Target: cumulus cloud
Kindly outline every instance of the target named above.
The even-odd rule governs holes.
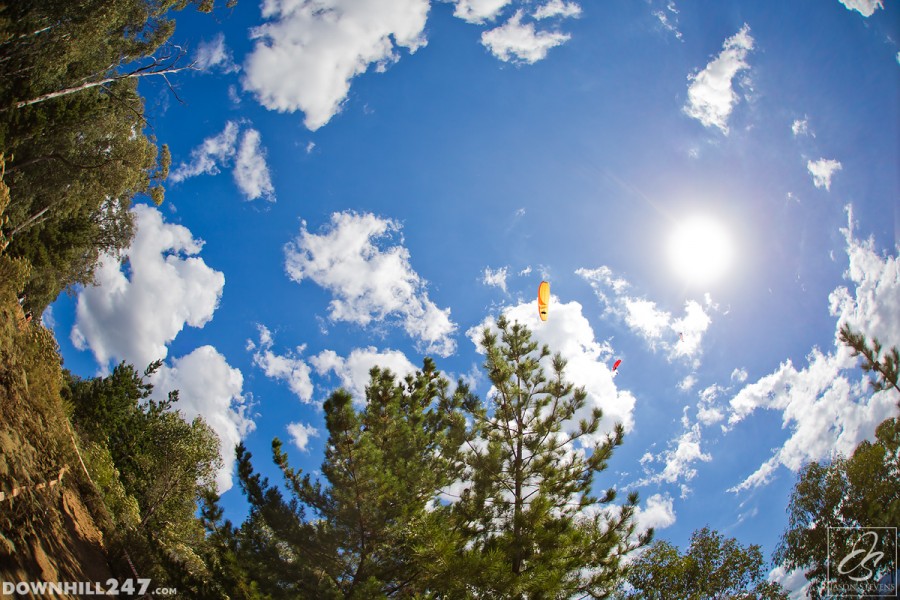
[[[342,387],[349,392],[357,404],[364,404],[366,400],[365,389],[369,382],[369,373],[373,367],[390,370],[399,380],[410,374],[414,374],[417,369],[401,351],[389,350],[380,351],[371,347],[354,349],[345,359],[332,350],[326,350],[309,359],[318,374],[323,376],[332,373],[336,376]]]
[[[256,42],[244,65],[243,88],[252,92],[260,103],[268,109],[283,112],[303,111],[305,127],[315,130],[323,126],[339,111],[348,94],[351,80],[367,71],[372,64],[380,71],[399,59],[398,48],[406,48],[411,54],[426,43],[424,29],[430,4],[429,0],[393,0],[387,3],[380,0],[320,0],[316,2],[298,2],[291,0],[264,0],[263,16],[268,22],[252,30],[251,35]]]
[[[636,508],[634,517],[639,532],[646,532],[649,528],[662,529],[672,526],[676,522],[676,517],[673,505],[674,501],[670,495],[654,494],[648,498],[644,506]]]
[[[259,132],[253,129],[248,129],[244,133],[237,155],[233,175],[236,183],[247,200],[251,200],[259,198],[264,198],[269,201],[275,201],[274,188],[272,184],[269,169],[265,159],[265,151],[262,147]]]
[[[219,33],[210,42],[202,41],[198,46],[194,56],[194,67],[203,71],[216,70],[226,73],[233,73],[241,69],[235,64],[231,53],[228,49],[225,44],[224,34]]]
[[[305,348],[301,346],[294,351],[279,355],[272,351],[274,340],[270,330],[263,325],[258,325],[259,337],[258,344],[248,340],[248,350],[253,351],[253,363],[263,371],[267,377],[285,382],[293,394],[304,403],[312,402],[313,386],[310,375],[311,370],[307,363],[300,357]]]
[[[548,2],[538,7],[532,16],[537,20],[541,20],[554,17],[571,18],[580,16],[582,11],[581,6],[575,2],[567,2],[563,0],[551,0]]]
[[[604,416],[599,433],[611,431],[614,423],[620,422],[628,432],[634,425],[633,413],[636,399],[629,391],[616,389],[611,369],[612,348],[606,343],[600,343],[595,338],[593,330],[583,314],[581,305],[575,301],[563,303],[553,295],[551,301],[551,318],[545,322],[541,322],[532,302],[524,302],[504,309],[503,313],[508,320],[528,326],[538,344],[547,344],[552,352],[558,352],[567,360],[566,375],[567,379],[585,388],[588,398],[585,406],[572,420],[573,430],[580,418],[586,418],[595,407],[602,408]],[[467,335],[479,351],[482,332],[485,327],[491,328],[495,327],[494,317],[488,317],[479,325],[468,330]],[[548,363],[542,366],[548,374],[551,370]]]
[[[150,381],[154,384],[153,396],[159,399],[165,398],[171,390],[179,390],[179,400],[174,407],[182,412],[185,419],[189,421],[199,415],[215,431],[220,441],[220,455],[224,464],[216,477],[218,492],[223,493],[232,487],[232,477],[235,461],[234,447],[254,429],[254,424],[249,415],[249,402],[242,394],[243,378],[241,372],[228,364],[224,356],[211,346],[206,345],[196,349],[188,355],[175,359],[160,368]]]
[[[604,312],[625,322],[632,331],[644,339],[652,349],[665,352],[670,360],[684,358],[696,360],[702,352],[702,340],[712,321],[708,311],[715,308],[709,296],[705,300],[705,306],[694,300],[685,301],[683,316],[676,318],[669,312],[658,308],[655,302],[644,298],[633,296],[629,293],[630,285],[625,279],[615,276],[609,267],[602,266],[595,269],[580,268],[575,273],[590,283],[598,298],[604,306]]]
[[[882,0],[838,0],[849,10],[856,10],[865,17],[871,17],[877,9],[883,8],[883,4]]]
[[[724,42],[722,52],[700,72],[689,76],[688,103],[684,108],[686,114],[698,120],[706,127],[717,126],[723,133],[728,134],[728,119],[739,97],[732,88],[733,80],[739,72],[749,68],[746,59],[747,55],[754,47],[754,40],[751,36],[749,26],[745,24],[739,32]]]
[[[289,423],[286,428],[291,438],[291,442],[301,451],[307,451],[308,442],[311,437],[319,437],[319,432],[315,427],[298,422]]]
[[[839,161],[832,159],[825,159],[823,158],[816,161],[808,161],[807,166],[809,172],[812,176],[815,187],[830,190],[831,181],[832,175],[843,167]]]
[[[453,15],[470,23],[478,24],[495,19],[506,6],[510,4],[513,0],[454,0],[455,7]]]
[[[797,369],[790,360],[783,362],[777,370],[742,388],[730,401],[729,427],[735,426],[759,409],[781,411],[783,427],[791,432],[784,444],[753,473],[730,490],[735,492],[767,484],[781,465],[797,472],[805,462],[830,458],[835,453],[849,454],[864,439],[871,438],[877,425],[896,411],[897,393],[889,390],[872,394],[867,380],[861,374],[850,350],[839,341],[838,331],[845,323],[870,338],[877,338],[887,347],[900,345],[900,261],[897,257],[876,253],[873,240],[859,241],[852,235],[852,211],[850,217],[851,226],[844,230],[849,266],[844,276],[855,288],[854,293],[842,285],[829,294],[830,310],[836,321],[833,346],[827,353],[815,348],[810,352],[804,367]]]
[[[498,287],[505,293],[507,292],[507,286],[506,279],[507,281],[508,268],[505,266],[493,271],[490,267],[486,267],[483,272],[482,283],[489,286]]]
[[[266,152],[261,143],[261,136],[257,130],[250,128],[245,129],[238,147],[238,136],[240,132],[240,124],[230,120],[222,132],[203,141],[201,145],[191,151],[191,159],[188,163],[182,162],[170,173],[170,180],[177,183],[194,176],[205,174],[217,175],[221,168],[233,165],[233,178],[247,201],[262,198],[271,201],[275,201],[275,195],[268,166],[265,159]]]
[[[452,336],[458,326],[450,320],[450,309],[440,309],[427,297],[426,282],[411,268],[409,250],[401,245],[389,246],[383,242],[400,233],[401,227],[397,222],[368,213],[360,214],[350,211],[332,214],[331,221],[320,234],[309,233],[304,222],[297,238],[285,247],[287,273],[296,283],[309,279],[332,293],[329,316],[332,321],[345,321],[365,326],[374,323],[396,321],[427,352],[448,357],[455,349],[455,341]]]
[[[154,360],[167,358],[167,346],[185,326],[202,327],[211,319],[221,297],[225,281],[224,275],[208,266],[198,255],[204,243],[194,238],[188,229],[180,225],[165,223],[159,210],[145,205],[137,205],[132,209],[136,223],[136,233],[132,243],[125,253],[128,265],[126,270],[115,256],[102,256],[95,271],[95,284],[86,287],[79,295],[76,306],[76,319],[72,334],[73,344],[80,349],[90,349],[102,369],[108,369],[111,360],[125,360],[141,369]]]
[[[481,42],[495,56],[505,62],[518,62],[532,64],[545,58],[549,50],[564,43],[570,39],[569,35],[554,31],[536,31],[534,23],[521,23],[523,11],[519,10],[504,24],[483,33],[481,37]]]

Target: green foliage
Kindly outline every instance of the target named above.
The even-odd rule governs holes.
[[[205,13],[213,10],[214,0],[83,0],[0,3],[0,149],[5,153],[7,190],[0,188],[0,213],[4,197],[8,197],[5,219],[0,224],[0,242],[13,256],[26,258],[34,267],[28,284],[29,306],[37,315],[66,288],[92,282],[95,265],[102,254],[120,255],[132,240],[134,224],[129,208],[135,196],[146,195],[159,206],[165,196],[161,183],[166,178],[171,158],[165,145],[158,154],[155,139],[146,135],[143,100],[137,91],[137,79],[120,79],[126,66],[146,75],[148,65],[175,63],[182,53],[166,44],[174,29],[171,13],[192,4]],[[78,92],[52,98],[63,90]],[[22,104],[44,98],[38,104]]]
[[[287,501],[279,490],[253,472],[250,454],[241,445],[238,449],[238,469],[241,485],[252,507],[251,519],[264,523],[263,533],[250,540],[269,558],[275,581],[261,581],[259,588],[277,598],[281,589],[296,596],[324,598],[367,598],[409,594],[422,588],[428,566],[419,548],[428,545],[432,532],[441,527],[440,512],[426,509],[443,487],[449,486],[459,473],[458,450],[465,436],[465,422],[457,407],[469,396],[464,385],[451,394],[430,359],[426,359],[422,370],[398,382],[391,372],[373,368],[364,408],[357,409],[346,391],[335,392],[324,405],[329,438],[321,471],[326,484],[291,468],[278,438],[273,441],[273,458],[283,473],[291,498]]]
[[[465,456],[464,491],[451,512],[463,545],[457,548],[454,569],[456,580],[445,583],[460,593],[511,598],[566,598],[576,595],[606,596],[616,588],[623,573],[621,559],[629,552],[649,541],[653,531],[637,537],[632,517],[639,498],[632,493],[624,506],[612,508],[615,491],[609,488],[600,499],[592,494],[595,475],[605,469],[615,446],[621,444],[624,433],[620,424],[608,435],[597,435],[603,414],[599,408],[585,409],[587,393],[564,379],[565,362],[558,353],[551,358],[552,371],[548,379],[539,361],[551,356],[546,346],[539,350],[527,327],[509,323],[502,316],[498,321],[499,336],[485,329],[481,344],[487,357],[484,367],[496,392],[489,409],[474,399],[464,407],[476,424],[477,443],[470,444]]]
[[[891,418],[878,425],[875,442],[863,441],[849,458],[839,456],[828,463],[811,462],[801,470],[788,507],[789,523],[775,554],[776,561],[791,569],[804,568],[807,579],[811,582],[810,593],[813,598],[825,597],[829,550],[828,545],[828,529],[832,527],[896,527],[900,520],[900,488],[896,485],[900,477],[900,418]],[[835,552],[842,552],[842,538],[838,535],[833,541]]]
[[[202,523],[195,517],[200,497],[213,490],[215,473],[221,464],[218,437],[200,417],[188,423],[174,407],[177,402],[177,391],[161,402],[152,398],[152,385],[143,380],[161,365],[157,362],[150,365],[141,376],[131,365],[123,363],[117,366],[109,376],[83,380],[69,376],[68,395],[73,407],[73,420],[86,441],[89,469],[120,529],[124,532],[120,541],[142,566],[141,575],[185,583],[185,590],[191,581],[204,581],[209,574],[204,560],[205,532]]]
[[[882,354],[883,347],[877,338],[873,339],[871,347],[863,334],[854,331],[846,323],[841,326],[839,334],[841,341],[852,349],[853,356],[863,356],[861,367],[864,372],[875,372],[871,382],[872,387],[876,392],[892,388],[899,392],[898,381],[898,368],[900,368],[900,352],[896,346]]]
[[[661,600],[669,598],[678,598],[684,600],[726,599],[761,600],[787,600],[788,596],[780,584],[766,581],[766,570],[759,545],[742,546],[735,538],[725,538],[722,534],[705,527],[692,533],[690,548],[682,555],[676,547],[665,541],[656,541],[630,567],[627,581],[630,589],[618,597],[636,600]]]
[[[103,445],[92,441],[81,453],[92,480],[97,487],[109,512],[114,520],[116,526],[121,527],[127,530],[136,527],[140,522],[140,509],[135,498],[127,493],[119,478],[119,472],[115,465],[108,449]]]

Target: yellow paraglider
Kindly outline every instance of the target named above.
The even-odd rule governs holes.
[[[550,300],[550,287],[548,281],[542,281],[539,286],[538,293],[538,306],[540,319],[545,322],[548,317],[548,308]]]

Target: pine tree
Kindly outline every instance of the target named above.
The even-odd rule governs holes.
[[[452,392],[429,358],[421,371],[398,382],[390,371],[373,368],[364,407],[358,410],[348,392],[339,389],[324,403],[328,441],[321,471],[324,481],[316,481],[291,467],[278,439],[273,440],[273,455],[284,476],[291,500],[253,471],[249,453],[241,446],[238,450],[240,484],[252,506],[252,515],[260,518],[272,535],[260,550],[267,553],[271,543],[281,549],[278,587],[262,582],[259,588],[267,592],[270,586],[290,590],[298,596],[322,598],[364,598],[411,595],[425,590],[432,566],[421,548],[428,547],[440,528],[442,511],[433,505],[439,491],[454,481],[459,473],[458,451],[465,437],[465,423],[458,408],[469,395],[464,385]]]
[[[586,390],[574,386],[564,378],[565,360],[533,341],[528,328],[501,317],[496,324],[499,336],[486,328],[481,343],[487,358],[484,366],[494,389],[489,406],[471,402],[465,407],[476,424],[477,439],[468,445],[462,495],[451,509],[460,540],[459,558],[448,557],[450,579],[443,584],[461,595],[513,598],[568,598],[576,595],[602,597],[614,591],[624,573],[621,561],[625,554],[649,541],[653,531],[635,536],[634,511],[638,501],[637,493],[630,494],[625,506],[610,507],[617,494],[610,488],[600,498],[593,496],[594,476],[605,469],[615,446],[622,443],[624,432],[619,423],[610,434],[598,435],[603,412],[595,406],[585,419]],[[541,363],[550,358],[551,376],[546,377]]]

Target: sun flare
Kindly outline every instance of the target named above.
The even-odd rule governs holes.
[[[732,243],[728,232],[715,220],[705,216],[693,216],[678,223],[669,237],[667,251],[669,260],[677,275],[692,284],[709,284],[724,275],[730,266],[732,258]]]

